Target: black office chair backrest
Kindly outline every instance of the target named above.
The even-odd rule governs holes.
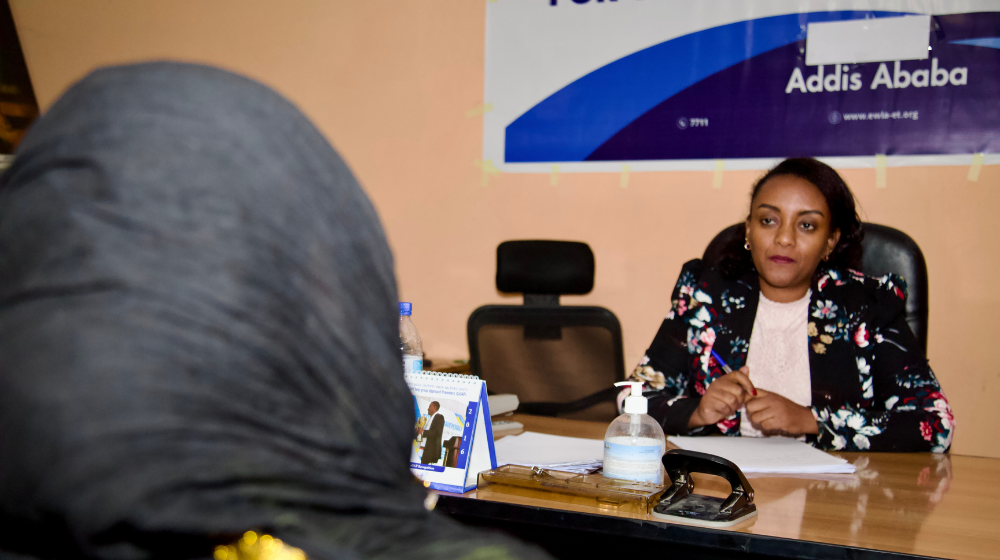
[[[918,245],[906,234],[892,227],[866,222],[863,226],[864,232],[862,266],[862,272],[870,276],[882,276],[890,272],[900,276],[907,282],[908,292],[906,307],[906,320],[920,344],[926,351],[928,331],[928,276],[924,257]],[[714,265],[719,263],[726,245],[745,238],[745,224],[739,223],[725,229],[712,240],[706,249],[702,259],[708,263]]]
[[[902,277],[907,284],[906,320],[917,339],[926,352],[927,347],[929,306],[928,301],[929,293],[927,267],[922,251],[912,238],[903,232],[892,227],[871,223],[864,223],[864,231],[862,272],[872,276],[882,276],[888,273],[893,273]]]
[[[504,241],[497,248],[497,262],[496,285],[498,290],[508,293],[522,293],[526,295],[552,295],[569,294],[580,295],[589,293],[593,287],[595,272],[595,259],[592,251],[586,243],[578,242],[539,240]]]
[[[471,371],[485,380],[490,393],[513,393],[519,397],[521,412],[581,419],[610,420],[616,416],[614,383],[624,380],[624,363],[620,322],[610,310],[592,306],[563,306],[558,303],[560,294],[586,294],[592,289],[595,269],[593,253],[586,244],[577,242],[527,240],[503,242],[497,249],[497,288],[503,292],[524,294],[524,305],[486,305],[475,310],[467,321]]]

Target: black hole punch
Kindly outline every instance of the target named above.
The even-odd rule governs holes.
[[[721,457],[693,451],[674,449],[668,451],[663,457],[662,461],[671,485],[661,497],[660,502],[654,507],[652,515],[657,518],[703,526],[722,527],[732,526],[743,522],[757,515],[757,508],[753,502],[754,492],[746,477],[735,464]],[[691,475],[695,472],[718,476],[730,483],[731,494],[724,499],[694,493],[694,482]]]

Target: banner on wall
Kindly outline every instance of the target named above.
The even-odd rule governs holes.
[[[1000,163],[1000,0],[899,0],[871,1],[737,0],[505,0],[487,4],[485,99],[494,109],[484,114],[484,157],[504,172],[547,172],[557,163],[562,171],[619,171],[627,163],[633,171],[712,169],[716,160],[725,159],[727,168],[767,168],[783,157],[808,155],[842,167],[875,165],[874,154],[887,154],[890,165],[969,164],[974,153],[985,153],[985,163]]]

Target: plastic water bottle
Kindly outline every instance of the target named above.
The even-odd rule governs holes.
[[[418,372],[423,370],[423,356],[421,339],[411,319],[412,308],[412,304],[408,302],[399,302],[399,308],[400,320],[399,327],[404,369],[404,373],[411,373]]]
[[[603,473],[606,477],[636,481],[659,483],[663,481],[662,457],[665,451],[665,437],[661,426],[647,414],[648,408],[647,400],[642,394],[642,382],[620,382],[615,385],[631,384],[631,395],[625,399],[624,413],[613,421],[606,432],[604,450]]]

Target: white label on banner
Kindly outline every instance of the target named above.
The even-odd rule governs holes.
[[[546,173],[558,185],[558,173],[598,172],[619,174],[625,185],[633,173],[676,170],[715,170],[716,161],[725,160],[725,170],[767,169],[791,154],[821,155],[830,165],[873,168],[875,153],[892,153],[885,165],[968,165],[969,153],[985,153],[984,165],[1000,159],[995,93],[1000,86],[989,38],[983,38],[981,29],[1000,29],[1000,0],[621,0],[508,0],[487,4],[484,98],[494,109],[483,114],[483,184],[499,172]]]
[[[808,66],[904,60],[924,60],[928,58],[930,15],[912,16],[813,23],[809,23],[806,45],[806,62]]]

